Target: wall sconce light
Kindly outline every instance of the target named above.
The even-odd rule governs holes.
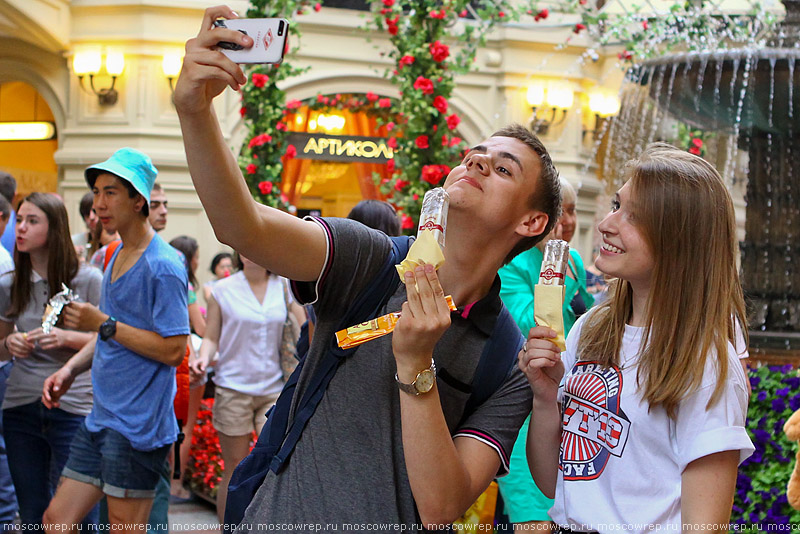
[[[163,55],[162,64],[162,70],[169,83],[171,93],[174,93],[174,82],[181,70],[182,66],[182,55],[177,52],[168,52]]]
[[[0,120],[0,141],[32,141],[49,140],[54,138],[56,134],[55,124],[50,121],[42,121],[38,119],[38,103],[41,97],[37,93],[33,93],[32,115],[29,120],[27,117],[23,118],[18,116],[19,111],[15,109],[15,120],[11,121]],[[2,95],[4,84],[0,84],[0,97]],[[12,102],[11,107],[15,106],[18,102]],[[10,107],[6,105],[6,110]]]
[[[527,101],[533,111],[530,121],[530,129],[535,133],[547,134],[550,127],[561,124],[565,120],[568,110],[573,106],[574,94],[571,85],[566,81],[533,79],[527,88]]]
[[[29,121],[25,122],[0,122],[0,141],[24,141],[47,140],[52,139],[55,135],[55,126],[52,122],[36,121]]]
[[[111,85],[107,88],[96,89],[94,78],[100,73],[103,62],[103,56],[99,50],[84,50],[75,52],[73,59],[73,70],[80,82],[82,88],[86,90],[84,83],[84,77],[88,74],[91,92],[96,95],[101,106],[111,106],[117,103],[118,93],[115,87],[117,77],[123,72],[125,63],[124,55],[117,51],[107,51],[105,55],[105,73],[111,77]]]
[[[601,87],[596,87],[590,91],[588,99],[588,106],[595,118],[594,129],[590,130],[584,129],[584,136],[591,131],[595,139],[600,132],[604,120],[618,113],[620,108],[620,101],[616,92],[610,89]]]

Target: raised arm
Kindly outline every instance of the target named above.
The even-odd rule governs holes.
[[[264,206],[254,201],[247,188],[235,157],[226,144],[212,105],[212,100],[228,86],[237,91],[247,82],[241,68],[215,48],[219,41],[236,42],[247,48],[253,45],[252,39],[237,31],[214,27],[213,22],[218,18],[236,18],[236,14],[226,5],[206,9],[200,31],[197,36],[187,42],[183,68],[175,89],[174,100],[181,125],[189,169],[198,194],[218,239],[274,273],[299,281],[312,281],[318,277],[326,258],[326,240],[322,229],[313,222],[304,221],[282,211]]]

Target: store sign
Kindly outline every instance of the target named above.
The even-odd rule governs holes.
[[[297,149],[297,158],[344,162],[385,163],[393,158],[393,150],[386,145],[387,138],[358,136],[346,136],[322,134],[292,133],[288,137],[288,142]]]

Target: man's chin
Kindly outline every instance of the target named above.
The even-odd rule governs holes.
[[[450,202],[449,203],[449,210],[456,210],[456,211],[468,208],[470,206],[475,204],[475,202],[470,196],[470,191],[465,189],[471,186],[460,184],[450,188],[447,191],[449,195]]]

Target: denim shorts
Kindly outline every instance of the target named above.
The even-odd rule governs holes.
[[[163,472],[169,469],[166,461],[171,445],[165,445],[150,451],[135,450],[128,439],[118,432],[110,429],[103,429],[98,432],[89,432],[84,423],[78,429],[73,439],[69,458],[63,471],[62,476],[99,487],[107,495],[120,498],[154,498],[156,486]]]

